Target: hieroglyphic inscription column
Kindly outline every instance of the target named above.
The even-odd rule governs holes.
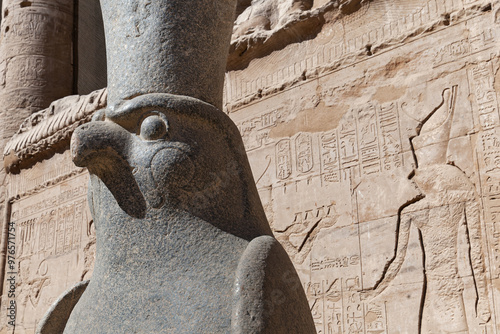
[[[52,101],[72,93],[73,89],[72,85],[73,59],[72,53],[73,25],[73,0],[4,0],[2,6],[0,33],[0,151],[3,152],[5,144],[17,130],[22,121],[32,113],[47,107]],[[3,162],[0,166],[0,226],[4,226],[5,214],[5,204],[8,199],[5,191],[7,180]],[[3,268],[2,261],[4,260],[5,246],[4,237],[0,246],[0,267]],[[0,282],[3,274],[0,273]]]

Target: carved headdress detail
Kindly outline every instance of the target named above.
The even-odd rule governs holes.
[[[446,163],[447,151],[455,109],[457,93],[457,85],[450,88],[446,88],[442,93],[442,100],[439,106],[430,113],[422,122],[418,136],[412,139],[412,143],[419,166]]]
[[[39,327],[39,334],[174,333],[314,333],[314,324],[306,297],[295,269],[283,248],[273,237],[261,203],[239,131],[229,117],[221,111],[224,73],[236,0],[101,0],[105,26],[108,63],[108,107],[95,115],[92,122],[82,125],[72,135],[71,152],[75,165],[88,168],[90,176],[89,203],[96,229],[96,257],[92,280],[77,285],[57,301]],[[279,301],[272,296],[277,290],[283,294]]]

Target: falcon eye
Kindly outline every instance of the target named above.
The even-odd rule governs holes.
[[[140,136],[145,140],[156,140],[164,138],[167,134],[168,126],[167,122],[157,115],[148,116],[142,123],[140,130]]]

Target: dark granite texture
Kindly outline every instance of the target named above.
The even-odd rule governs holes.
[[[89,282],[88,279],[77,284],[65,292],[60,296],[56,302],[54,302],[38,326],[39,326],[38,334],[51,334],[62,333],[74,307],[87,287]]]
[[[241,137],[235,125],[220,109],[224,69],[235,0],[106,1],[102,0],[106,30],[109,88],[108,108],[97,113],[92,122],[81,126],[74,132],[70,146],[76,166],[87,167],[90,173],[89,203],[96,228],[96,258],[93,276],[64,327],[65,334],[151,333],[316,333],[305,294],[291,261],[281,246],[273,237],[257,192]],[[38,333],[47,333],[42,325]]]
[[[225,68],[234,16],[235,0],[172,0],[164,1],[128,0],[114,1],[101,0],[106,38],[109,98],[110,105],[141,94],[162,92],[195,97],[222,109],[222,97]]]
[[[96,226],[97,254],[93,276],[87,289],[73,311],[64,333],[314,333],[313,323],[302,287],[291,262],[282,248],[272,237],[257,192],[238,130],[227,116],[212,106],[197,99],[167,94],[148,94],[128,101],[120,108],[99,113],[94,122],[82,126],[75,131],[72,141],[72,154],[77,165],[88,167],[91,177],[89,201]]]

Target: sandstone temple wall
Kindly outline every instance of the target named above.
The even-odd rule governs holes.
[[[500,333],[500,2],[480,0],[339,0],[255,0],[240,2],[228,62],[223,107],[240,129],[264,207],[276,237],[282,243],[295,265],[307,294],[318,334],[347,333],[379,334],[409,333]],[[91,277],[95,242],[93,223],[86,204],[87,171],[74,167],[69,156],[69,137],[77,125],[87,122],[95,111],[106,106],[106,90],[99,90],[84,96],[69,96],[26,118],[15,135],[5,144],[4,159],[8,171],[7,222],[15,227],[15,261],[5,263],[5,278],[15,277],[15,298],[9,298],[10,283],[4,279],[0,309],[0,333],[32,333],[43,313],[62,291],[79,281]],[[16,326],[9,326],[6,308],[13,299],[17,303]],[[213,177],[224,181],[224,171]]]

